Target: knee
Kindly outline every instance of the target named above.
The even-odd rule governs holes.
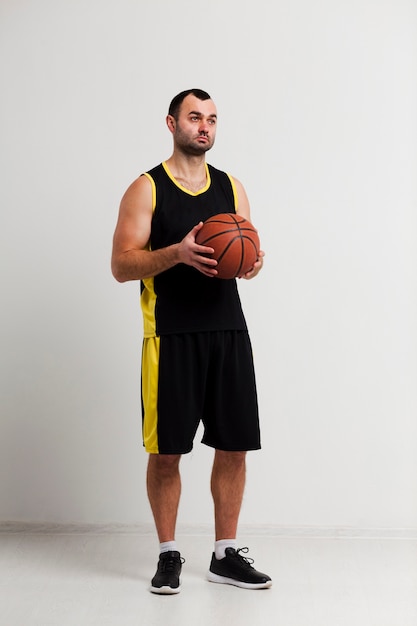
[[[162,477],[167,476],[171,476],[177,472],[179,467],[179,464],[181,456],[179,455],[170,455],[150,454],[148,464],[148,470],[155,475]]]
[[[245,467],[246,457],[246,451],[228,451],[216,450],[215,462],[236,471]]]

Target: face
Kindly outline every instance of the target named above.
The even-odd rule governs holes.
[[[177,120],[170,116],[167,117],[167,124],[173,134],[174,142],[176,148],[185,153],[191,155],[201,155],[208,151],[213,145],[215,139],[217,119],[217,110],[212,100],[200,100],[191,94],[183,100]]]

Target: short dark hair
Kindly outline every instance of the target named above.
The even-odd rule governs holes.
[[[168,114],[175,118],[177,121],[180,108],[183,101],[188,95],[192,94],[200,100],[206,100],[211,99],[210,95],[206,91],[200,90],[202,89],[193,88],[181,92],[173,98],[171,102],[169,107]]]

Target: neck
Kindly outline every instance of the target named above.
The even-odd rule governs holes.
[[[172,175],[181,186],[193,192],[198,192],[206,186],[207,182],[207,176],[206,165],[204,156],[181,158],[179,158],[174,154],[166,163]]]
[[[172,174],[176,178],[184,178],[188,180],[201,180],[201,178],[206,176],[206,170],[205,155],[194,156],[186,155],[174,152],[173,154],[166,162]]]

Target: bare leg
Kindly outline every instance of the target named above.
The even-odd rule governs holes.
[[[148,462],[147,479],[147,488],[149,500],[153,514],[158,537],[160,542],[165,542],[175,540],[175,533],[177,514],[181,491],[181,480],[179,470],[180,455],[166,455],[150,454]]]
[[[246,452],[229,452],[216,450],[215,455],[211,479],[211,489],[214,502],[215,512],[215,529],[216,541],[222,539],[232,539],[236,537],[238,521],[242,502],[245,483],[246,471]]]

